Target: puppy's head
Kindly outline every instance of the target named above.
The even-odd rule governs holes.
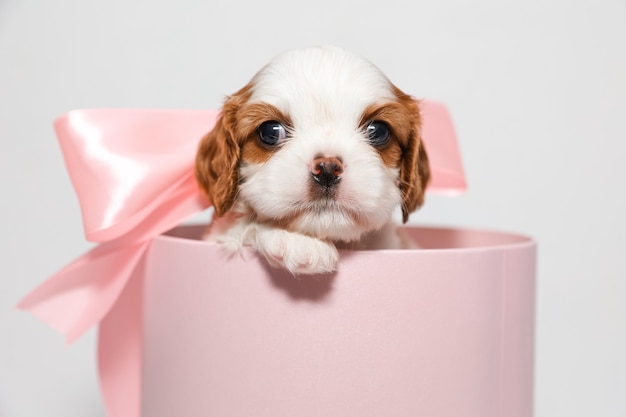
[[[199,183],[213,204],[217,215],[223,215],[237,203],[249,211],[256,221],[265,222],[323,239],[348,241],[360,238],[364,233],[378,229],[389,220],[395,207],[401,205],[404,219],[423,202],[425,188],[430,176],[428,162],[420,136],[420,114],[417,102],[390,83],[381,71],[363,58],[334,47],[323,47],[290,51],[278,57],[257,73],[250,83],[227,99],[217,124],[201,141],[196,162],[196,175]]]

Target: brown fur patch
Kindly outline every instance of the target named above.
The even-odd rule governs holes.
[[[397,101],[377,104],[367,108],[363,114],[361,121],[362,127],[372,120],[379,120],[384,122],[390,127],[392,137],[388,144],[378,149],[382,159],[387,166],[400,169],[399,179],[403,200],[402,204],[403,222],[407,222],[409,214],[415,210],[423,204],[425,191],[427,184],[430,179],[430,170],[427,155],[422,142],[420,133],[421,127],[421,118],[418,101],[402,92],[397,87],[393,86]]]
[[[396,102],[389,102],[369,106],[362,115],[360,125],[364,127],[369,123],[373,121],[381,121],[386,123],[389,127],[391,136],[389,142],[383,146],[375,148],[377,150],[386,166],[393,168],[399,168],[402,155],[402,147],[408,132],[406,125],[410,123],[410,116],[405,113],[403,106]]]
[[[276,121],[281,123],[288,131],[291,127],[292,123],[289,117],[284,114],[274,106],[263,103],[251,103],[243,107],[239,113],[241,115],[235,126],[236,131],[240,141],[242,149],[241,159],[246,162],[259,164],[260,163],[265,163],[279,147],[270,147],[261,143],[258,137],[257,129],[263,122],[270,121]]]

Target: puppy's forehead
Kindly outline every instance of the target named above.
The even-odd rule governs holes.
[[[362,57],[334,47],[320,47],[287,52],[273,60],[256,75],[252,82],[253,87],[250,101],[267,103],[277,108],[282,112],[289,115],[295,123],[309,121],[313,119],[328,121],[340,120],[359,121],[365,108],[371,105],[395,99],[394,91],[388,79],[378,68]]]

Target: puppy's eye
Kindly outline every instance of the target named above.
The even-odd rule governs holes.
[[[369,141],[372,146],[377,147],[384,145],[389,141],[390,132],[389,128],[387,124],[381,121],[372,121],[366,126],[365,132]]]
[[[287,136],[286,130],[284,126],[280,123],[276,121],[266,121],[259,126],[258,130],[258,134],[259,138],[264,145],[274,146],[283,141]]]

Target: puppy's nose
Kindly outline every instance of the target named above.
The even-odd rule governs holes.
[[[320,157],[313,160],[310,169],[313,179],[322,186],[329,188],[337,184],[341,179],[341,175],[343,172],[343,164],[340,158],[332,157]]]

